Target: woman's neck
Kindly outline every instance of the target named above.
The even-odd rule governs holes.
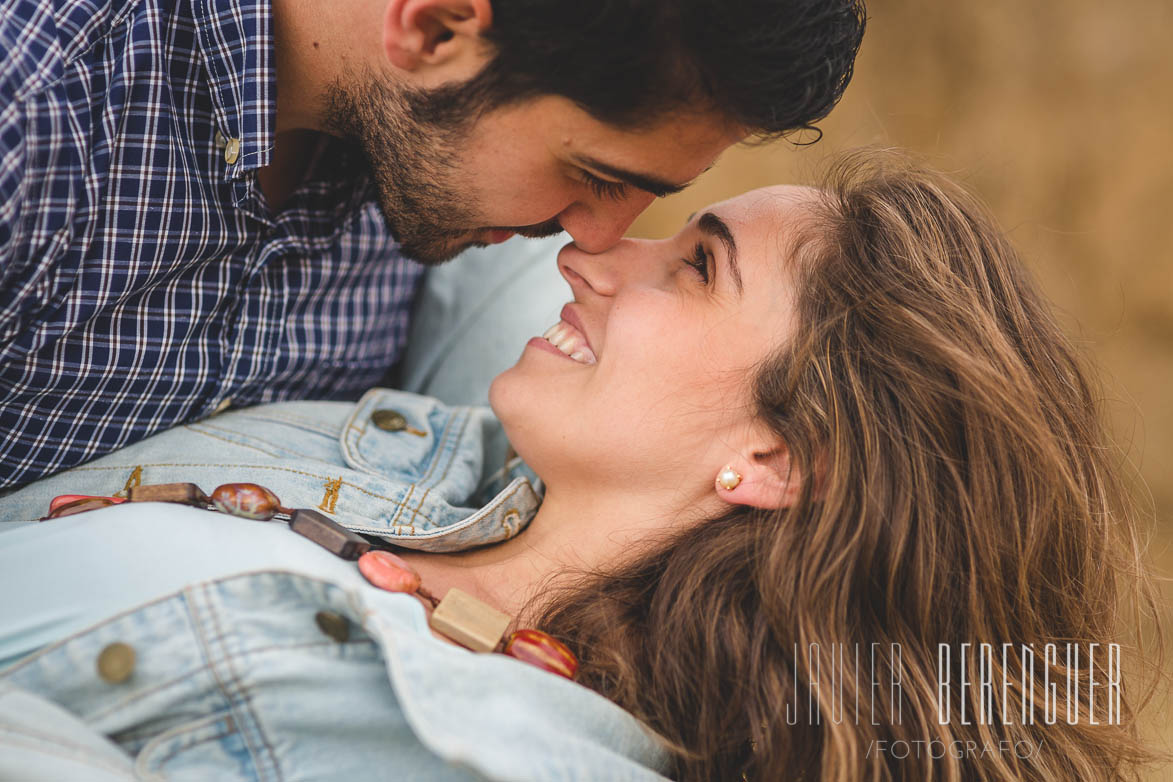
[[[518,536],[498,544],[456,553],[399,552],[402,557],[420,572],[425,589],[440,598],[454,586],[529,624],[544,607],[546,596],[580,574],[613,568],[653,542],[652,535],[671,531],[676,525],[664,523],[644,501],[632,495],[605,497],[579,492],[560,492],[550,489],[533,520]],[[606,525],[596,524],[596,520],[607,519]]]

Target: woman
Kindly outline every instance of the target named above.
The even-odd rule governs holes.
[[[767,188],[715,205],[665,242],[626,241],[599,257],[567,247],[557,261],[575,296],[546,337],[531,339],[517,364],[494,381],[490,401],[523,465],[512,461],[491,481],[502,446],[493,419],[379,391],[355,406],[264,406],[166,434],[25,492],[40,505],[50,493],[110,493],[124,482],[254,480],[272,488],[289,507],[321,507],[352,528],[417,549],[403,554],[434,595],[457,587],[567,643],[581,663],[578,681],[638,717],[657,738],[651,747],[619,716],[551,684],[563,706],[525,724],[539,732],[589,706],[598,717],[536,743],[555,747],[538,777],[635,778],[649,767],[678,779],[1108,779],[1126,776],[1144,756],[1132,719],[1133,694],[1119,684],[1119,607],[1141,594],[1133,526],[1086,374],[1006,241],[974,200],[931,174],[856,157],[839,166],[822,189]],[[39,646],[114,611],[142,612],[138,604],[190,580],[278,566],[294,554],[274,536],[283,531],[187,510],[151,527],[141,507],[88,513],[118,545],[141,551],[98,580],[120,586],[77,616],[10,633],[4,657],[24,656],[6,675],[23,693],[53,690],[44,662],[64,646]],[[260,777],[319,773],[307,756],[281,761],[277,738],[251,738],[235,719],[208,731],[216,753],[168,749],[192,774],[229,768]],[[414,677],[444,678],[417,665],[425,640],[380,622],[391,608],[351,585],[363,631],[377,638],[408,722],[426,742]],[[75,572],[93,558],[74,542],[85,514],[64,535],[52,533],[57,521],[4,536],[9,567],[52,550]],[[133,754],[180,720],[170,705],[103,730]],[[488,776],[524,778],[517,760],[494,766],[484,740],[472,754],[453,752],[451,736],[431,742],[430,751]],[[274,615],[307,590],[249,582],[248,593],[264,592]],[[371,763],[391,749],[322,736],[320,743]],[[11,585],[38,600],[58,579],[24,568]],[[225,608],[226,626],[264,620],[264,610]],[[439,652],[465,688],[468,653]],[[316,561],[303,567],[348,586],[354,578]],[[508,664],[493,664],[513,689],[534,685]],[[247,689],[259,703],[284,684],[267,679]],[[502,726],[505,748],[538,753]],[[338,690],[364,689],[323,666]],[[397,445],[379,446],[378,411]],[[191,549],[177,556],[145,528]],[[388,756],[424,767],[420,752]],[[214,439],[224,459],[198,452]],[[144,577],[145,557],[164,561]]]

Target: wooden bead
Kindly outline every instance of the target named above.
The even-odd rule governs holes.
[[[341,558],[349,560],[357,560],[370,549],[370,543],[361,537],[316,511],[305,509],[293,510],[290,526],[291,530],[315,542]]]
[[[207,508],[209,499],[198,486],[192,483],[169,483],[167,484],[141,485],[130,488],[128,492],[128,498],[130,502],[166,502],[183,504],[201,508]]]
[[[216,487],[211,496],[211,503],[217,510],[238,517],[254,520],[268,520],[284,510],[275,494],[266,488],[254,483],[230,483]]]
[[[572,679],[577,674],[578,662],[572,652],[563,644],[544,632],[533,629],[522,629],[511,634],[504,649],[504,653],[517,659],[534,665],[546,671]]]
[[[429,620],[430,626],[438,632],[475,652],[490,652],[495,649],[512,618],[457,588],[451,588],[435,608]]]
[[[420,574],[400,557],[385,551],[369,551],[361,556],[358,561],[358,567],[363,576],[374,586],[391,592],[414,593],[421,587],[422,580]]]

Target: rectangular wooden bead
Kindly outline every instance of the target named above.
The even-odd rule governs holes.
[[[451,588],[436,607],[430,618],[430,624],[433,629],[475,652],[490,652],[494,650],[511,621],[511,617],[457,588]]]
[[[131,502],[167,502],[185,504],[206,509],[210,502],[209,497],[194,483],[168,483],[167,484],[141,485],[129,488],[127,499]]]
[[[370,543],[363,538],[316,511],[307,509],[298,509],[293,511],[290,523],[291,530],[311,540],[342,559],[356,560],[370,549]]]

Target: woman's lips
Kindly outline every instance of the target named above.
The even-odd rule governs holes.
[[[592,365],[598,361],[585,336],[578,328],[564,320],[563,319],[546,331],[543,337],[531,340],[530,345],[536,341],[543,342],[552,347],[558,352],[581,364]],[[541,344],[535,347],[543,347]]]
[[[487,241],[491,244],[498,244],[503,242],[515,235],[515,232],[502,229],[491,229],[488,233],[489,237]]]

